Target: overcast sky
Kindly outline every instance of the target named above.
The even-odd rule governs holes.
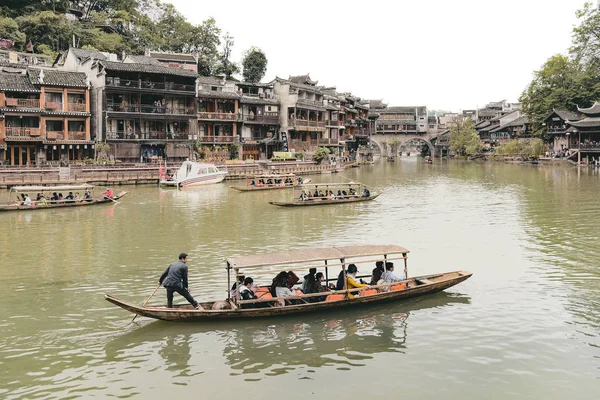
[[[226,2],[179,0],[170,0],[191,22],[197,24],[212,15],[223,32],[229,31],[235,39],[233,59],[240,62],[242,52],[253,46],[261,47],[268,59],[268,69],[263,81],[309,73],[312,79],[365,99],[382,99],[391,106],[425,105],[430,109],[458,110],[483,107],[487,102],[505,99],[514,103],[532,78],[532,73],[554,54],[566,52],[571,42],[572,27],[577,23],[575,12],[583,6],[586,0],[506,0],[502,1],[470,0],[370,0],[366,1],[310,0],[291,2],[279,0],[244,1],[230,0]]]

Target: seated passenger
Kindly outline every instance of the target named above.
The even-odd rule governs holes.
[[[313,287],[316,280],[315,275],[317,273],[317,269],[315,268],[310,268],[309,270],[309,274],[308,274],[304,276],[304,280],[302,286],[302,292],[306,294],[307,293],[311,293],[311,288]]]
[[[323,274],[324,273],[320,272],[315,275],[314,283],[308,288],[308,292],[304,293],[314,293],[327,292],[328,288],[324,284],[325,279]],[[315,296],[308,299],[309,302],[317,302],[325,300],[326,296]]]
[[[317,198],[319,197],[319,193],[318,190],[315,189],[315,193],[314,191],[313,196],[315,198]]]
[[[74,196],[74,200],[76,201],[80,201],[80,196],[78,192],[76,192]]]
[[[22,203],[23,206],[30,206],[32,205],[32,201],[28,194],[25,194],[24,199]]]
[[[363,192],[362,197],[370,197],[370,193],[369,189],[365,187]]]
[[[330,190],[328,196],[329,200],[335,200],[336,198],[335,194],[331,191]]]
[[[298,184],[302,184],[303,182],[303,181],[302,177],[298,176],[297,179]]]
[[[354,188],[351,187],[349,190],[349,195],[352,196],[356,196],[356,192]]]
[[[65,200],[74,200],[74,196],[72,192],[68,192],[70,193],[66,196]]]
[[[237,297],[238,289],[239,291],[238,287],[243,284],[244,280],[245,280],[245,276],[242,275],[237,277],[237,281],[233,283],[233,284],[230,290],[230,297],[234,298]]]
[[[344,290],[344,281],[345,277],[344,274],[344,270],[342,270],[338,275],[337,282],[336,280],[335,290]]]
[[[373,269],[371,278],[370,285],[377,285],[377,283],[381,278],[382,275],[384,271],[384,262],[382,261],[377,261],[376,263],[376,267]]]
[[[269,178],[270,179],[267,179],[266,183],[267,185],[271,185],[273,184],[273,180]]]
[[[351,264],[348,266],[347,283],[347,287],[348,289],[363,288],[369,286],[366,284],[362,283],[362,279],[360,280],[360,284],[356,279],[356,275],[358,271],[358,270],[355,264]],[[356,294],[354,293],[350,293],[347,295],[351,298],[353,298]]]
[[[302,192],[299,198],[300,200],[305,201],[307,200],[307,195],[305,191],[302,191]]]
[[[255,180],[251,180],[250,185],[251,186],[256,186],[256,184]]]
[[[113,189],[107,188],[108,189],[100,194],[104,195],[104,199],[110,199],[114,198],[114,194],[112,190]]]
[[[83,197],[85,201],[92,201],[93,199],[93,198],[90,192],[88,191],[90,190],[86,190],[84,193],[84,197]]]
[[[338,198],[341,198],[342,196],[341,190],[338,190],[337,195]]]
[[[53,193],[50,199],[52,201],[56,201],[58,200],[58,196],[56,192],[53,192]]]
[[[47,201],[43,194],[41,194],[41,196],[39,200],[37,201],[37,205],[47,205]]]
[[[386,262],[385,264],[386,270],[381,276],[381,280],[383,280],[385,284],[386,283],[400,282],[406,279],[403,272],[400,276],[396,276],[393,271],[394,271],[394,264],[391,262]]]
[[[64,199],[63,195],[62,193],[58,193],[58,197],[57,200],[59,201],[63,201]]]

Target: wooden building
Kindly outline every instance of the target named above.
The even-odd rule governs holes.
[[[45,69],[28,68],[15,69],[13,73],[0,73],[0,138],[0,162],[12,165],[36,165],[51,162],[66,164],[94,156],[94,144],[90,132],[90,101],[87,77],[82,73]]]

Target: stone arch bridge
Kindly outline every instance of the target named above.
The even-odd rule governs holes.
[[[394,140],[397,140],[399,145],[398,150],[404,145],[413,142],[419,141],[425,143],[429,148],[431,156],[435,157],[435,148],[434,143],[440,133],[438,132],[425,132],[427,133],[412,134],[377,134],[371,135],[371,142],[375,144],[379,147],[381,154],[383,154],[383,142],[387,142],[389,147],[389,143]]]

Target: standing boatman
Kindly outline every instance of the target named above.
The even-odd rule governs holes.
[[[170,264],[160,277],[159,284],[161,284],[167,289],[167,296],[168,308],[173,308],[173,297],[174,291],[178,293],[191,303],[195,309],[202,309],[198,302],[190,295],[188,284],[188,268],[187,264],[188,256],[186,253],[181,253],[177,262]]]

